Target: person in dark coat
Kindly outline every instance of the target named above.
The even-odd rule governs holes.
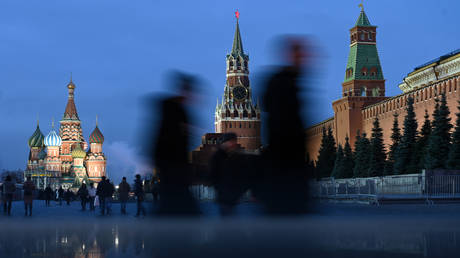
[[[3,197],[4,213],[6,213],[9,217],[11,214],[11,210],[13,197],[16,190],[16,188],[15,184],[12,180],[11,176],[9,175],[7,175],[4,182],[3,183],[2,187],[3,189]]]
[[[216,191],[220,210],[222,216],[233,215],[234,208],[243,195],[249,188],[249,180],[247,172],[244,168],[247,167],[245,156],[241,153],[240,148],[237,142],[237,135],[233,133],[224,134],[218,149],[212,157],[210,162],[211,176],[211,181]]]
[[[59,205],[62,205],[62,199],[63,201],[65,191],[64,190],[62,187],[61,185],[57,191],[58,195],[57,193],[58,202],[59,200]]]
[[[64,193],[64,198],[65,200],[67,205],[71,205],[70,204],[72,200],[73,194],[71,190],[70,189],[66,189]]]
[[[82,183],[82,184],[77,193],[78,197],[79,196],[81,203],[82,211],[85,211],[86,209],[86,203],[88,199],[88,194],[89,196],[88,190],[85,183]]]
[[[188,151],[190,129],[189,118],[184,105],[191,98],[195,81],[192,77],[182,74],[177,75],[178,85],[180,92],[177,96],[170,97],[165,99],[161,102],[161,121],[155,145],[154,158],[160,181],[160,199],[158,209],[159,214],[172,215],[193,215],[199,213],[198,207],[189,189],[191,182],[191,174],[188,163]]]
[[[299,83],[309,53],[303,40],[299,38],[289,38],[285,43],[286,57],[289,65],[282,68],[269,78],[263,97],[263,108],[267,115],[267,130],[268,146],[264,155],[266,168],[262,177],[264,181],[263,196],[266,211],[273,214],[291,214],[304,213],[307,207],[308,191],[306,164],[306,142],[305,129],[301,115],[302,104],[299,95],[300,90]]]
[[[100,204],[101,210],[101,215],[105,215],[105,214],[109,215],[111,211],[111,204],[112,196],[114,192],[114,186],[110,182],[105,176],[103,176],[97,187],[97,189],[96,193],[99,197]]]
[[[35,186],[31,179],[31,176],[28,176],[26,181],[23,186],[24,194],[25,214],[25,216],[32,216],[33,197],[34,197]]]
[[[142,179],[141,181],[141,177],[138,173],[134,182],[134,193],[136,197],[137,205],[137,212],[135,216],[137,217],[140,216],[141,212],[144,217],[146,214],[145,209],[143,205],[145,194]]]
[[[53,191],[49,185],[45,188],[44,194],[45,196],[45,204],[48,208],[50,205],[50,201],[53,195]]]
[[[130,189],[130,185],[127,183],[126,178],[127,177],[123,177],[121,182],[118,187],[118,194],[120,202],[121,209],[121,213],[124,214],[126,214],[126,204],[128,200],[129,196]]]

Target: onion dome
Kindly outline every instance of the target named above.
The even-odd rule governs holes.
[[[29,147],[43,147],[44,136],[40,130],[39,126],[37,123],[37,127],[35,131],[31,137],[29,138],[28,143]]]
[[[78,144],[77,142],[76,147],[72,152],[71,154],[73,158],[84,158],[86,157],[86,153],[81,147],[79,143]]]
[[[89,138],[89,142],[92,143],[98,143],[102,144],[104,141],[104,137],[100,130],[99,129],[97,125],[96,125],[95,129],[94,129]]]
[[[47,154],[45,150],[45,148],[44,148],[39,152],[38,157],[39,160],[44,160],[46,158]]]
[[[52,129],[49,133],[44,139],[44,142],[45,146],[61,146],[62,142],[62,140],[60,136]]]

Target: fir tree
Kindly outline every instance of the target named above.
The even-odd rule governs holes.
[[[433,115],[432,132],[429,137],[428,145],[425,160],[426,164],[425,165],[427,169],[445,168],[445,161],[449,154],[450,144],[450,131],[452,127],[449,116],[450,113],[447,104],[446,98],[444,94],[442,94],[440,102],[437,98],[436,101],[435,110]]]
[[[322,138],[318,158],[316,169],[317,177],[321,178],[324,177],[330,177],[334,166],[336,152],[335,141],[332,134],[332,130],[330,127],[326,130],[323,126]]]
[[[366,138],[366,134],[364,132],[361,137],[357,136],[355,146],[355,163],[353,173],[354,177],[368,177],[370,156],[370,143],[369,139]]]
[[[452,143],[450,147],[449,157],[447,162],[447,166],[449,169],[458,170],[460,169],[460,112],[457,113],[456,114],[456,124],[455,129],[452,135]],[[458,103],[458,110],[460,111],[460,100]]]
[[[334,165],[334,168],[331,176],[335,178],[343,178],[344,172],[343,173],[344,166],[343,168],[344,154],[343,149],[341,145],[339,143],[337,150],[336,157]]]
[[[370,142],[370,159],[368,175],[373,177],[376,176],[382,176],[384,173],[385,164],[386,156],[383,143],[383,136],[382,129],[379,123],[379,119],[376,117],[373,123],[373,127]]]
[[[401,136],[398,120],[398,114],[394,112],[393,117],[394,117],[393,126],[391,130],[392,132],[391,137],[392,143],[389,149],[388,158],[388,159],[385,165],[385,175],[390,175],[394,174],[394,166],[396,151],[400,142]]]
[[[419,169],[420,170],[424,168],[425,168],[425,159],[428,142],[430,134],[431,134],[432,128],[431,122],[429,118],[428,112],[425,108],[424,123],[420,131],[420,134],[417,140],[417,164],[419,164],[418,170]]]
[[[404,120],[404,128],[402,137],[397,149],[396,152],[394,167],[395,174],[404,174],[417,173],[416,154],[417,124],[413,105],[414,101],[412,97],[409,97],[407,101],[407,105],[406,109],[407,113]]]
[[[353,170],[354,166],[353,153],[350,145],[348,136],[346,136],[345,141],[346,141],[344,147],[344,152],[343,169],[343,173],[344,173],[342,178],[349,178],[353,177]]]

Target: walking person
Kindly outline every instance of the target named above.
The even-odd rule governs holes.
[[[66,189],[64,194],[64,198],[65,200],[67,205],[69,206],[71,201],[72,196],[72,192],[68,189]]]
[[[48,208],[50,205],[50,201],[52,197],[53,193],[53,191],[49,185],[45,188],[44,194],[45,196],[45,204]]]
[[[3,184],[3,197],[4,197],[3,201],[4,209],[4,213],[6,213],[9,217],[11,214],[11,208],[12,204],[13,196],[16,190],[15,182],[14,184],[12,181],[12,179],[10,175],[7,175]]]
[[[62,201],[64,197],[64,190],[61,185],[60,187],[57,191],[57,197],[59,201],[59,205],[62,206]]]
[[[23,186],[24,192],[24,198],[25,212],[25,216],[32,216],[33,196],[35,190],[35,186],[31,179],[31,176],[27,176],[27,179]]]
[[[119,185],[118,190],[118,194],[120,202],[121,208],[121,212],[122,214],[126,214],[126,204],[128,200],[129,197],[130,187],[126,180],[126,177],[124,177],[123,176],[122,181]]]
[[[95,209],[95,205],[94,205],[96,194],[96,190],[93,183],[90,183],[89,189],[88,190],[88,194],[90,211],[94,211]]]
[[[144,197],[144,193],[143,184],[141,178],[141,177],[138,173],[134,182],[134,193],[136,197],[137,203],[137,210],[136,217],[140,216],[140,213],[144,214],[142,215],[145,216],[146,214],[145,209],[143,205]]]
[[[85,183],[82,183],[82,184],[77,193],[78,197],[79,196],[81,203],[82,211],[85,211],[86,209],[86,203],[88,199],[88,190]]]
[[[111,202],[111,199],[114,192],[114,188],[113,186],[108,179],[107,180],[105,176],[102,176],[100,181],[97,187],[96,195],[98,195],[100,204],[101,211],[101,215],[110,214],[111,207],[110,209]]]

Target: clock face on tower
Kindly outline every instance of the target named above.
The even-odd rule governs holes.
[[[240,101],[246,98],[247,94],[247,89],[245,87],[241,86],[237,86],[233,88],[232,92],[235,99]]]

